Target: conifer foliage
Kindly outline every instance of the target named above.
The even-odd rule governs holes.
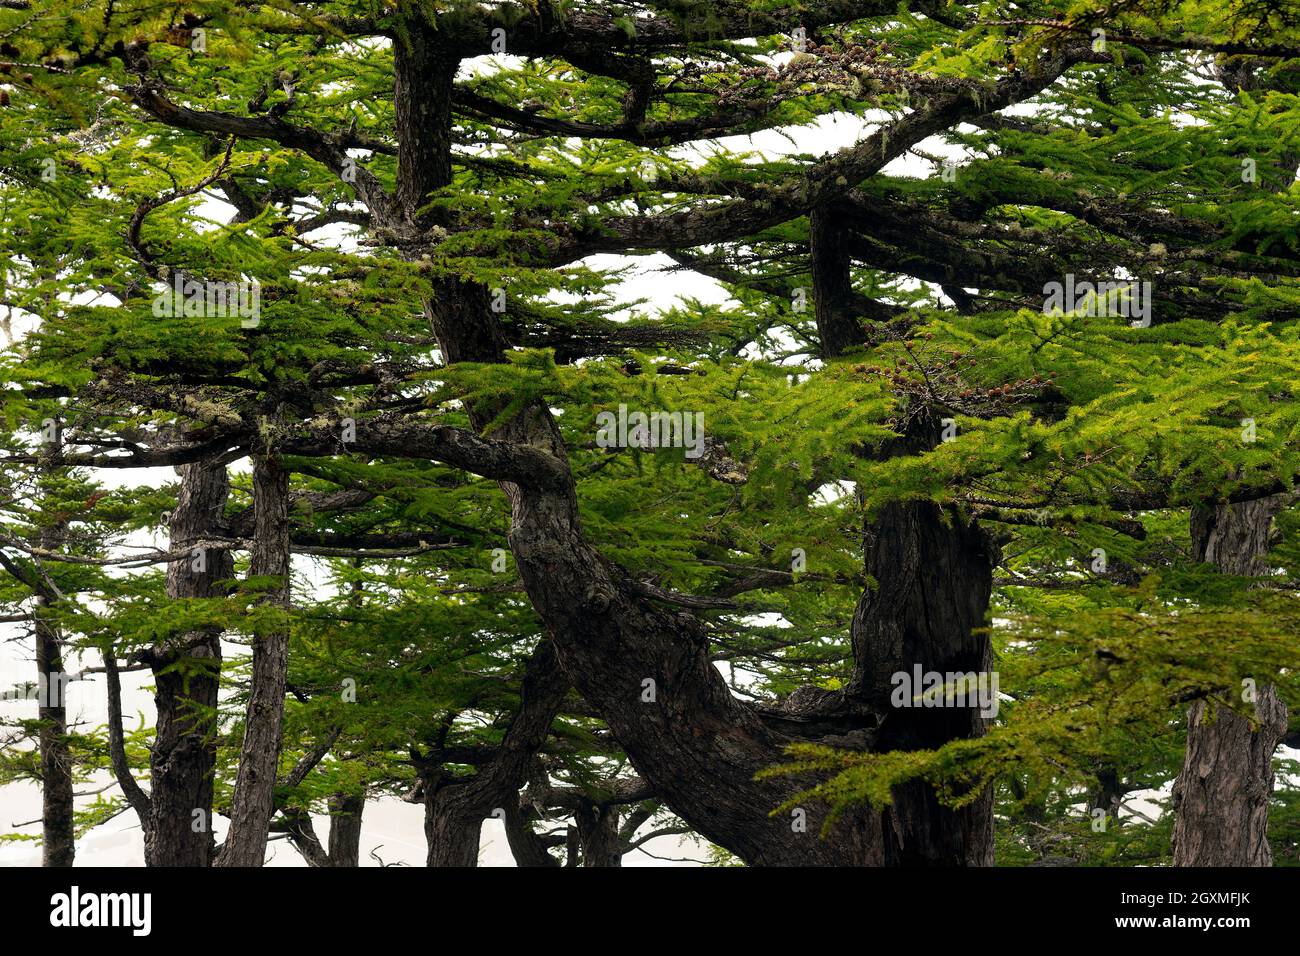
[[[321,0],[0,0],[0,305],[5,310],[0,601],[21,653],[6,661],[0,784],[41,788],[43,817],[3,838],[40,841],[47,866],[72,865],[78,837],[124,812],[138,817],[149,866],[258,866],[281,840],[312,866],[359,866],[369,806],[395,798],[422,804],[429,866],[475,866],[485,820],[498,820],[519,866],[614,866],[649,846],[745,865],[1279,865],[1300,863],[1290,720],[1300,691],[1300,445],[1300,7],[1295,0],[989,0],[699,0]],[[145,715],[123,688],[144,682],[155,706]]]

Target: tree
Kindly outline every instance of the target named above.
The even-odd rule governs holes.
[[[1295,478],[1296,261],[1297,28],[1268,10],[1243,5],[1226,20],[1199,4],[941,6],[843,0],[804,8],[763,4],[314,5],[311,9],[222,4],[69,6],[53,18],[13,4],[5,146],[11,178],[56,195],[63,224],[54,239],[6,218],[15,304],[42,317],[5,399],[9,420],[31,427],[41,401],[67,401],[62,467],[183,467],[169,560],[224,521],[222,553],[250,554],[167,588],[175,616],[159,628],[123,599],[104,628],[115,648],[154,647],[161,701],[184,647],[208,648],[187,691],[203,720],[159,723],[155,752],[180,732],[196,759],[163,785],[182,799],[154,821],[214,801],[231,819],[216,865],[260,864],[276,816],[309,859],[336,859],[310,832],[309,807],[417,779],[432,865],[474,863],[481,820],[499,809],[519,853],[546,866],[547,840],[531,829],[562,773],[595,772],[626,755],[642,793],[748,864],[991,865],[999,782],[1017,814],[1055,812],[1118,822],[1124,795],[1161,784],[1182,707],[1239,709],[1214,732],[1227,792],[1253,780],[1248,844],[1261,847],[1271,760],[1295,677],[1291,579],[1248,581]],[[657,254],[720,283],[732,300],[623,321],[609,254]],[[223,784],[208,796],[219,630],[252,643]],[[758,156],[704,146],[730,136],[803,128],[831,114],[854,117],[855,141],[823,155]],[[575,815],[571,859],[613,859],[618,805],[591,786],[559,807]],[[332,557],[381,563],[373,578],[339,568],[337,602],[294,585],[291,556],[334,541]],[[331,699],[343,678],[388,681],[428,701],[418,720],[397,720],[387,699],[351,716]],[[368,642],[387,621],[427,609],[466,629],[464,645],[435,625],[430,658]],[[483,589],[466,612],[446,593],[476,587],[487,545],[506,548],[522,591]],[[1231,809],[1181,785],[1178,847],[1189,847]],[[219,505],[220,474],[248,458],[250,512]],[[963,680],[1014,675],[1005,715],[995,693],[972,707]],[[1240,542],[1207,530],[1206,514],[1259,516]],[[912,674],[957,675],[938,696],[898,692]],[[446,668],[450,648],[491,664],[461,683]],[[328,637],[364,668],[353,676],[316,650]],[[1254,679],[1265,709],[1246,713],[1230,692]],[[177,519],[200,491],[186,480],[211,482],[201,520]],[[798,633],[788,639],[757,613],[777,614]],[[387,754],[356,775],[336,765]],[[1209,743],[1192,720],[1190,760]],[[661,412],[639,431],[624,411]],[[312,611],[348,612],[346,628]]]

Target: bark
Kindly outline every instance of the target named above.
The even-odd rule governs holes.
[[[532,817],[520,807],[519,802],[516,798],[504,805],[505,817],[504,822],[508,843],[517,866],[521,868],[528,867],[553,868],[560,866],[559,861],[548,852],[548,843],[532,829]]]
[[[60,630],[49,618],[49,609],[58,599],[58,594],[47,586],[36,587],[34,622],[35,652],[40,698],[38,702],[39,742],[42,789],[42,865],[49,867],[72,867],[75,855],[73,761],[67,739],[65,671]],[[41,548],[52,551],[60,551],[66,538],[67,520],[56,519],[42,528],[37,539]],[[62,467],[62,422],[56,422],[51,451],[43,457],[42,472],[56,474]]]
[[[288,632],[282,625],[254,634],[251,684],[246,714],[244,736],[230,814],[230,829],[215,865],[224,867],[263,865],[274,801],[288,660]],[[255,533],[248,574],[253,578],[272,578],[278,582],[266,597],[264,602],[287,610],[290,596],[289,577],[288,471],[274,456],[258,455],[253,457],[253,485],[255,516]]]
[[[362,821],[365,799],[363,795],[337,794],[329,799],[330,818],[329,845],[328,852],[332,867],[359,867],[359,858]]]
[[[957,739],[983,735],[987,721],[973,708],[893,708],[890,701],[895,672],[911,673],[915,664],[924,672],[989,672],[993,666],[990,638],[980,630],[985,625],[997,552],[982,530],[954,509],[915,501],[889,504],[864,527],[864,570],[878,585],[862,594],[850,626],[855,665],[847,696],[884,717],[874,748],[879,751],[929,749]],[[993,865],[993,797],[991,789],[958,811],[941,806],[929,784],[914,781],[894,789],[892,805],[882,810],[880,842],[884,865]],[[822,206],[811,215],[811,256],[816,298],[816,318],[824,358],[834,358],[848,347],[865,343],[863,299],[851,289],[851,259],[834,209]],[[925,452],[940,440],[936,423],[924,413],[910,419],[903,436],[880,451],[885,456]]]
[[[310,868],[359,867],[359,854],[365,796],[339,793],[329,797],[330,823],[327,848],[322,846],[312,823],[310,814],[307,810],[296,809],[284,811],[284,828],[293,844]]]
[[[438,770],[426,777],[425,796],[425,831],[428,849],[427,865],[431,867],[473,867],[477,865],[482,821],[498,808],[508,812],[512,805],[517,807],[518,793],[532,760],[548,734],[569,685],[550,641],[542,641],[530,658],[523,678],[519,708],[495,755],[471,777],[452,777]]]
[[[59,628],[48,619],[47,612],[54,599],[50,595],[38,594],[36,598],[35,625],[36,657],[39,685],[43,690],[38,706],[39,738],[42,790],[42,863],[48,867],[72,867],[75,855],[73,761],[67,739],[65,670],[62,653],[62,638]],[[42,530],[39,537],[40,547],[51,550],[60,550],[64,538],[63,527],[51,524]]]
[[[221,661],[220,631],[212,629],[188,633],[153,649],[150,659],[154,679],[157,720],[150,764],[151,808],[144,826],[146,866],[210,867],[214,850],[212,811],[217,728],[216,719]],[[230,485],[225,466],[206,462],[180,466],[181,483],[177,503],[169,521],[170,549],[190,552],[221,528]],[[228,550],[206,550],[197,566],[193,557],[170,564],[167,575],[167,593],[170,598],[210,598],[222,594],[222,583],[233,578],[233,560]]]
[[[786,778],[755,780],[756,774],[781,762],[787,744],[809,738],[851,747],[869,747],[882,718],[860,700],[807,695],[779,711],[763,712],[734,698],[710,659],[707,632],[699,619],[653,600],[623,569],[608,562],[585,541],[563,441],[548,408],[537,403],[498,429],[495,437],[553,455],[561,478],[522,486],[502,481],[511,510],[509,541],[527,593],[551,635],[563,670],[585,699],[601,714],[643,778],[692,828],[753,864],[881,864],[894,861],[987,862],[991,816],[985,809],[955,814],[941,809],[928,789],[885,814],[864,808],[843,815],[831,840],[818,837],[826,808],[805,806],[806,828],[773,811],[811,781]],[[960,662],[987,665],[987,643],[973,638],[969,628],[982,624],[991,573],[983,535],[932,506],[907,505],[896,508],[895,529],[909,539],[880,545],[883,556],[913,548],[917,562],[939,560],[916,581],[902,575],[885,593],[905,596],[907,608],[925,611],[916,626],[901,626],[883,605],[870,605],[859,628],[869,661],[884,669],[895,654],[899,670],[915,661],[929,668]],[[432,327],[447,361],[500,362],[502,336],[496,316],[486,308],[486,290],[464,282],[442,282],[428,306]],[[442,167],[423,156],[433,139],[426,124],[450,122],[450,100],[422,104],[417,114],[425,123],[402,122],[417,111],[398,105],[399,166],[424,163],[428,168],[399,172],[399,183],[441,184]],[[969,714],[932,716],[920,711],[915,720],[895,715],[888,725],[892,740],[919,745],[938,740],[951,724],[970,734],[975,728]],[[396,60],[398,96],[420,88],[430,70],[445,69],[426,43],[415,43]],[[444,821],[455,821],[456,807],[439,804],[427,823],[432,864],[438,842],[445,839],[449,860],[469,866],[471,840],[459,840]],[[873,627],[898,641],[887,649],[874,647]],[[471,408],[474,425],[481,429],[495,410]],[[932,625],[928,621],[927,597],[944,602]],[[478,819],[476,811],[461,814],[461,828]],[[408,30],[428,30],[426,25],[408,21]]]
[[[575,820],[581,852],[581,866],[586,867],[621,867],[623,850],[620,833],[620,811],[618,806],[584,802],[575,813]]]
[[[1272,856],[1267,834],[1268,810],[1273,784],[1272,755],[1287,730],[1287,709],[1271,683],[1258,687],[1254,722],[1212,702],[1198,701],[1189,711],[1187,745],[1183,766],[1171,793],[1175,816],[1172,843],[1175,866],[1272,866]],[[1238,503],[1193,508],[1191,526],[1194,557],[1229,575],[1257,576],[1266,572],[1269,535],[1273,518],[1287,500],[1285,494]]]
[[[895,672],[912,673],[915,664],[924,672],[991,672],[993,651],[987,634],[983,633],[992,585],[993,547],[983,531],[956,512],[926,501],[888,504],[867,528],[865,571],[879,583],[876,589],[863,592],[851,627],[856,674],[847,691],[871,709],[885,714],[875,745],[877,751],[933,749],[953,740],[983,735],[987,722],[975,707],[894,708],[889,703]],[[895,788],[893,804],[881,811],[883,865],[993,865],[993,797],[991,789],[958,811],[941,805],[930,785],[917,781]]]
[[[823,356],[835,356],[852,347],[863,345],[864,333],[858,317],[854,315],[849,252],[834,221],[834,209],[822,205],[810,214],[810,250],[814,305]]]

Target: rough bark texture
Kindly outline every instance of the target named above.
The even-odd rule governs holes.
[[[606,805],[584,802],[575,813],[575,820],[581,852],[581,866],[586,867],[621,867],[623,852],[620,831],[620,807],[613,805]]]
[[[329,807],[331,816],[328,843],[328,852],[332,867],[359,867],[360,841],[365,800],[364,795],[337,794],[329,799]]]
[[[511,806],[517,807],[518,791],[537,750],[545,740],[569,685],[550,641],[543,641],[530,657],[523,681],[520,706],[495,755],[471,777],[452,777],[437,769],[426,777],[425,796],[425,831],[428,849],[427,865],[433,867],[473,867],[477,865],[482,821],[498,808],[508,813]]]
[[[982,530],[956,511],[927,502],[903,502],[888,505],[864,527],[864,570],[878,585],[862,594],[850,628],[856,669],[846,695],[872,712],[885,714],[874,749],[881,751],[935,748],[951,740],[983,735],[987,721],[973,708],[894,708],[890,702],[894,673],[911,673],[915,664],[924,672],[990,672],[992,665],[991,642],[984,631],[997,552]],[[993,865],[993,797],[991,789],[958,811],[941,806],[929,784],[914,782],[895,788],[892,805],[881,812],[879,841],[885,865]],[[812,272],[816,297],[815,314],[824,358],[829,359],[866,340],[863,311],[867,304],[852,288],[850,258],[834,208],[822,206],[810,218]],[[939,443],[938,428],[930,416],[922,414],[910,419],[903,436],[878,452],[883,456],[924,452]]]
[[[1183,767],[1173,787],[1172,798],[1175,819],[1172,842],[1176,866],[1272,866],[1272,856],[1267,837],[1268,810],[1273,784],[1272,755],[1287,730],[1287,709],[1270,683],[1258,688],[1254,723],[1211,702],[1199,701],[1189,710],[1188,737]],[[1195,508],[1191,520],[1194,556],[1228,574],[1259,575],[1267,570],[1266,556],[1272,519],[1286,499],[1281,495],[1251,501]]]
[[[214,847],[212,827],[213,777],[216,757],[216,712],[221,661],[220,631],[207,630],[189,633],[154,648],[150,660],[155,684],[156,730],[150,764],[151,793],[149,818],[144,823],[146,866],[211,866]],[[192,552],[204,538],[220,530],[230,485],[225,466],[205,462],[178,467],[181,479],[177,503],[169,521],[170,550]],[[167,575],[167,593],[170,598],[209,598],[221,594],[221,583],[233,578],[233,559],[227,550],[206,550],[198,562],[192,557],[170,564]]]
[[[42,694],[38,707],[40,756],[42,788],[42,862],[46,867],[72,867],[75,855],[74,805],[71,755],[67,739],[64,669],[61,634],[58,628],[47,619],[46,612],[52,602],[50,595],[38,594],[36,598],[35,624],[36,662]],[[57,524],[42,529],[39,537],[40,547],[50,550],[62,549],[63,528]]]
[[[870,747],[884,715],[845,695],[807,694],[778,711],[755,708],[734,698],[709,656],[708,635],[698,618],[655,601],[622,569],[606,561],[584,539],[564,445],[547,407],[535,404],[496,431],[496,437],[551,454],[558,465],[545,480],[501,483],[511,507],[509,542],[530,599],[550,632],[564,673],[607,723],[643,779],[695,830],[755,865],[878,865],[894,861],[984,863],[990,860],[991,816],[984,810],[954,814],[939,808],[929,790],[902,794],[904,806],[881,814],[866,808],[845,814],[830,840],[818,836],[826,808],[806,806],[806,829],[773,811],[811,781],[783,778],[756,781],[755,775],[782,761],[784,748],[793,741],[813,739],[850,747]],[[886,579],[888,557],[912,549],[914,559],[886,592],[923,611],[919,625],[905,628],[882,604],[869,606],[859,627],[868,662],[892,672],[918,661],[929,670],[969,661],[974,669],[987,664],[987,643],[973,638],[969,628],[982,625],[990,578],[988,550],[979,532],[929,506],[900,506],[891,529],[905,538],[879,544]],[[447,361],[500,361],[503,337],[484,290],[462,282],[444,282],[427,306],[433,330]],[[399,186],[407,216],[421,198],[412,191],[433,189],[445,182],[443,159],[428,155],[441,141],[431,127],[450,123],[450,101],[398,106],[399,167]],[[459,799],[453,792],[441,801],[435,788],[429,799],[430,859],[469,866],[478,841],[456,835],[482,816],[447,805]],[[923,745],[977,729],[968,713],[885,720],[895,741]],[[428,41],[418,41],[396,58],[396,95],[441,95],[428,74],[444,68]],[[470,409],[476,427],[487,423],[493,409]],[[421,223],[392,224],[397,232],[411,232]],[[941,602],[935,613],[923,606],[928,598]],[[427,25],[410,22],[408,29],[425,32]]]
[[[559,861],[548,852],[547,843],[532,827],[532,814],[526,812],[520,805],[517,798],[506,803],[504,808],[505,815],[504,822],[508,844],[517,866],[522,868],[527,867],[552,868],[560,866]]]
[[[251,684],[242,747],[230,814],[230,827],[216,866],[258,866],[263,865],[274,800],[287,670],[288,633],[279,627],[254,635]],[[253,479],[255,532],[249,568],[251,578],[275,578],[279,582],[268,594],[265,602],[287,608],[290,599],[289,576],[288,472],[275,457],[253,456]]]
[[[989,672],[992,668],[991,643],[983,629],[992,587],[993,547],[983,532],[956,513],[928,502],[888,504],[866,530],[866,572],[878,582],[878,589],[865,591],[856,609],[851,631],[857,671],[848,693],[885,716],[874,749],[881,751],[933,748],[952,740],[983,735],[987,722],[975,707],[895,708],[890,705],[893,673],[912,673],[915,664],[924,672],[954,673]],[[914,782],[895,789],[893,805],[882,811],[884,865],[993,865],[992,790],[957,811],[940,805],[929,784]]]
[[[42,790],[42,864],[48,867],[72,867],[75,855],[73,763],[67,740],[65,668],[62,653],[62,636],[58,627],[49,620],[48,610],[58,597],[57,592],[42,585],[36,589],[34,624],[35,652],[40,698],[38,702],[39,742]],[[56,520],[42,527],[38,537],[39,545],[45,550],[58,551],[62,549],[66,536],[66,520]],[[62,423],[56,423],[51,450],[44,458],[42,471],[55,474],[62,466]]]
[[[312,823],[310,813],[304,809],[284,810],[285,831],[310,868],[359,867],[360,840],[365,799],[364,795],[340,794],[329,797],[330,824],[327,847],[322,846]]]

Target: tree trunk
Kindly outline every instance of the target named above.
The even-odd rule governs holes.
[[[1287,730],[1287,709],[1270,683],[1257,688],[1254,723],[1212,702],[1199,701],[1190,708],[1184,765],[1173,787],[1172,800],[1175,817],[1172,842],[1175,866],[1272,866],[1272,855],[1267,836],[1268,809],[1273,785],[1272,754]],[[1251,501],[1194,508],[1191,520],[1193,555],[1227,574],[1256,576],[1266,572],[1269,533],[1273,518],[1287,498],[1279,495]]]
[[[151,810],[144,826],[146,866],[206,867],[212,864],[214,841],[212,829],[213,778],[216,759],[216,719],[221,661],[220,631],[211,629],[189,633],[153,649],[150,659],[155,684],[156,730],[151,756]],[[169,522],[170,550],[190,553],[190,557],[170,564],[167,574],[167,593],[170,598],[211,598],[222,593],[221,583],[233,578],[233,561],[229,550],[198,550],[199,541],[220,531],[230,486],[225,465],[205,462],[179,466],[181,481],[177,504]]]
[[[452,778],[437,771],[425,783],[425,831],[428,849],[427,865],[431,867],[477,867],[482,821],[496,809],[507,812],[512,805],[517,807],[518,795],[530,763],[547,736],[562,701],[570,686],[561,669],[552,642],[544,639],[529,658],[522,684],[520,706],[495,755],[470,778]]]
[[[330,798],[329,858],[333,867],[358,867],[363,814],[365,802],[365,795],[336,794]]]
[[[508,844],[517,866],[521,868],[529,867],[550,868],[559,867],[559,861],[548,852],[546,842],[532,828],[531,816],[520,805],[516,794],[516,799],[506,803],[504,807],[504,822]]]
[[[886,505],[867,529],[865,570],[879,585],[864,592],[856,609],[851,630],[856,666],[847,694],[885,716],[874,749],[880,752],[937,748],[952,740],[981,736],[988,723],[976,707],[892,707],[893,674],[914,672],[989,673],[992,668],[992,645],[984,629],[992,585],[993,547],[983,531],[956,512],[929,502],[905,502]],[[931,785],[916,780],[894,789],[894,804],[881,810],[885,865],[993,865],[992,789],[958,811],[940,805]]]
[[[285,625],[278,624],[253,636],[252,674],[243,741],[230,814],[230,828],[216,866],[262,866],[274,804],[288,659],[288,634]],[[289,473],[275,457],[258,455],[253,457],[253,479],[255,532],[249,568],[249,578],[269,577],[278,581],[264,601],[287,611],[290,597],[289,573],[290,567],[288,509]]]
[[[985,627],[997,551],[981,529],[957,512],[925,501],[888,504],[864,528],[864,570],[878,585],[861,596],[850,628],[856,669],[846,696],[885,716],[874,750],[881,751],[937,748],[950,741],[983,735],[987,722],[975,708],[893,708],[891,701],[894,673],[926,672],[990,672],[992,665],[991,643]],[[885,865],[993,865],[993,797],[991,789],[958,811],[941,806],[930,785],[917,781],[894,788],[892,806],[882,809],[881,834]],[[847,348],[867,342],[862,321],[874,303],[852,290],[851,261],[834,208],[818,207],[810,217],[810,258],[816,298],[815,313],[824,359],[834,358]],[[883,456],[922,453],[939,444],[939,428],[924,408],[902,436],[878,452]]]
[[[619,830],[620,814],[618,805],[602,806],[585,801],[578,807],[575,817],[581,850],[581,866],[586,867],[621,867],[623,853]]]
[[[49,620],[48,611],[58,596],[41,589],[36,592],[34,622],[34,630],[39,699],[38,703],[39,741],[42,790],[42,864],[48,867],[72,867],[75,855],[73,761],[67,738],[65,669],[62,654],[62,636],[59,628]],[[38,539],[41,548],[60,552],[66,539],[67,520],[59,519],[42,527]],[[56,431],[42,469],[46,475],[58,473],[62,462],[62,423],[56,422]]]
[[[40,760],[42,787],[42,821],[43,825],[42,860],[46,867],[72,867],[75,854],[73,763],[67,740],[66,711],[66,680],[59,629],[44,615],[51,601],[39,594],[36,599],[35,625],[36,657],[40,694],[38,706]],[[63,538],[55,528],[46,528],[40,534],[40,546],[57,551]]]

